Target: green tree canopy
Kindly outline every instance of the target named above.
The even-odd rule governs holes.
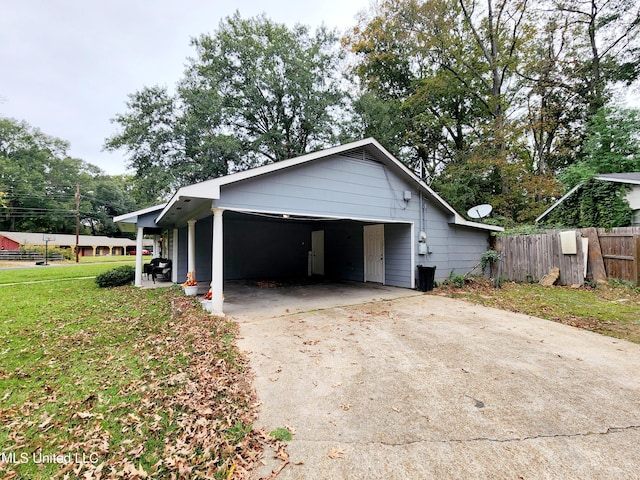
[[[79,159],[69,157],[67,153],[69,146],[67,142],[47,135],[25,123],[6,118],[0,118],[0,230],[17,231],[37,231],[57,233],[75,233],[77,211],[83,233],[106,234],[118,233],[110,217],[135,210],[135,204],[126,193],[126,179],[121,177],[109,177],[96,167]],[[75,195],[77,186],[81,186],[81,195],[77,210]]]
[[[532,40],[536,32],[530,2],[517,0],[489,0],[482,2],[471,0],[388,0],[379,4],[373,14],[364,18],[345,40],[356,55],[355,71],[359,77],[364,91],[362,98],[375,96],[385,103],[394,103],[394,111],[400,113],[387,131],[402,131],[389,138],[396,143],[388,147],[409,165],[434,180],[434,185],[453,206],[463,212],[477,203],[493,203],[497,213],[515,222],[535,218],[534,212],[540,213],[544,206],[541,200],[555,192],[557,186],[553,178],[540,175],[528,146],[524,122],[520,112],[524,111],[520,68],[532,55]],[[372,101],[358,103],[368,131],[385,131],[385,111]]]
[[[196,52],[178,86],[175,96],[169,95],[166,89],[156,87],[144,89],[130,96],[127,112],[114,118],[121,130],[106,140],[106,148],[113,150],[122,148],[128,152],[130,165],[135,169],[139,194],[150,202],[166,196],[178,186],[208,179],[253,166],[282,160],[335,144],[340,134],[341,113],[346,97],[339,74],[342,55],[339,51],[336,34],[322,27],[313,34],[304,26],[288,27],[271,21],[263,16],[244,19],[237,13],[222,21],[214,35],[202,35],[191,40]]]
[[[580,185],[577,190],[551,212],[544,220],[545,224],[577,228],[595,227],[609,229],[615,227],[623,227],[631,225],[633,213],[626,198],[628,187],[615,182],[601,181],[593,178]]]
[[[568,189],[599,174],[633,172],[640,172],[640,110],[611,107],[602,107],[591,117],[584,144],[582,158],[562,172],[561,179]]]

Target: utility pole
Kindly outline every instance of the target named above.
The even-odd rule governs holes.
[[[76,185],[75,201],[76,199],[76,236],[75,255],[75,259],[76,263],[79,263],[79,229],[80,217],[79,212],[80,190],[80,186],[78,182]]]

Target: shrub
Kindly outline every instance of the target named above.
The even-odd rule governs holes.
[[[98,286],[103,288],[106,287],[116,287],[130,284],[134,281],[135,275],[135,269],[129,265],[114,268],[95,277],[95,281]]]
[[[453,269],[449,275],[450,276],[441,283],[444,285],[450,286],[454,286],[460,288],[464,287],[466,282],[466,276],[464,275],[456,274]]]

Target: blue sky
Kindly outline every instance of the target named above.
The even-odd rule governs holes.
[[[23,120],[46,133],[70,142],[70,154],[96,165],[110,175],[126,172],[124,153],[101,152],[105,138],[115,132],[116,126],[109,121],[117,114],[124,112],[127,95],[148,86],[157,85],[172,87],[182,76],[186,60],[194,53],[189,44],[190,38],[216,29],[221,20],[238,10],[244,18],[266,13],[267,18],[290,25],[299,23],[313,27],[323,24],[341,32],[354,25],[357,13],[368,8],[370,0],[325,0],[321,2],[308,2],[292,0],[231,0],[1,0],[0,9],[0,116]]]

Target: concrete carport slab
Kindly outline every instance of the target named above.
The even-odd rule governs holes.
[[[290,283],[266,280],[262,281],[252,281],[242,280],[225,282],[225,301],[224,306],[226,314],[233,317],[247,319],[270,318],[317,309],[326,309],[334,307],[358,304],[374,301],[417,295],[416,291],[377,284],[345,281],[327,281],[310,279],[308,283],[294,282]]]
[[[640,458],[637,454],[640,434],[640,346],[548,321],[479,306],[447,298],[405,290],[405,297],[350,305],[343,292],[335,300],[336,306],[319,309],[307,292],[307,312],[291,308],[235,310],[232,315],[240,325],[239,347],[248,353],[262,410],[255,426],[270,431],[284,426],[296,431],[288,445],[290,461],[279,473],[277,479],[389,479],[466,478],[583,479],[640,478]],[[255,473],[255,478],[267,477],[283,463],[266,455],[267,464]]]

